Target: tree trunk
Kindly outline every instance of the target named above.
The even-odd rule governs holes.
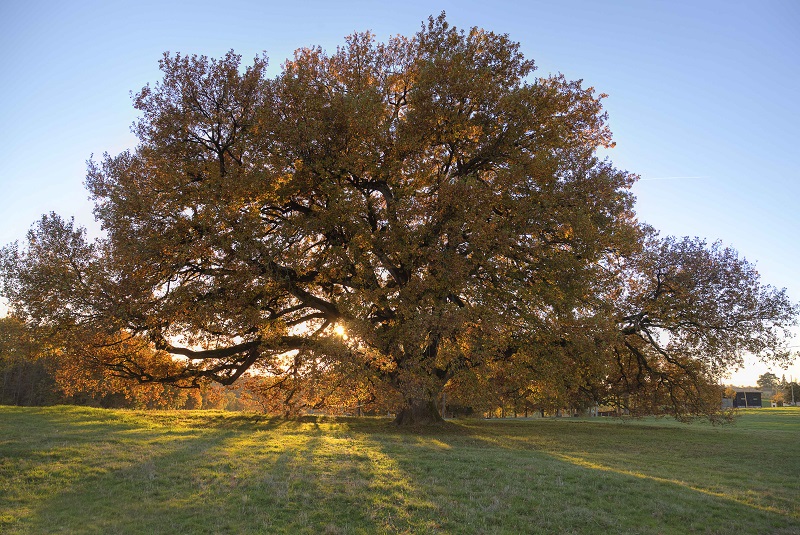
[[[413,399],[406,400],[403,407],[398,413],[394,421],[395,425],[402,426],[431,425],[437,425],[444,422],[438,410],[437,405],[434,399]]]

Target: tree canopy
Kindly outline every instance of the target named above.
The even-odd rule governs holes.
[[[16,312],[60,337],[64,344],[96,355],[118,375],[191,387],[209,380],[229,385],[247,372],[270,376],[273,386],[305,390],[319,404],[342,389],[396,408],[399,423],[436,421],[438,397],[444,388],[523,399],[545,390],[592,404],[614,399],[632,409],[677,414],[714,414],[714,384],[724,370],[739,363],[744,350],[774,360],[786,359],[780,335],[795,323],[796,310],[783,292],[761,285],[756,270],[733,251],[696,240],[663,239],[636,221],[630,188],[636,177],[597,157],[596,149],[613,145],[601,103],[603,95],[559,75],[533,77],[535,66],[506,35],[450,27],[443,15],[429,20],[416,35],[377,42],[370,33],[353,34],[331,55],[318,48],[299,49],[274,78],[266,77],[266,56],[245,67],[232,51],[220,59],[165,54],[160,64],[164,79],[135,94],[137,148],[89,164],[86,182],[105,236],[89,243],[82,228],[52,213],[30,231],[26,248],[10,245],[3,250],[4,291]]]
[[[779,378],[774,373],[770,372],[766,372],[758,377],[756,385],[762,390],[771,391],[776,391],[780,383]]]

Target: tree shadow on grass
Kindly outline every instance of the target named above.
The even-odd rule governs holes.
[[[70,479],[62,478],[62,484],[49,495],[40,496],[26,516],[7,528],[10,533],[322,533],[380,533],[382,529],[374,522],[363,492],[373,478],[366,456],[349,447],[347,435],[338,436],[314,422],[275,420],[257,423],[226,416],[216,424],[190,428],[109,426],[103,435],[87,437],[73,445],[72,466],[79,473]],[[68,432],[82,437],[82,422]]]
[[[723,430],[709,426],[663,426],[644,423],[627,424],[562,421],[533,423],[535,427],[523,425],[508,433],[501,426],[492,433],[483,432],[483,439],[500,446],[543,451],[560,460],[579,466],[671,484],[764,511],[800,519],[800,507],[796,499],[800,484],[795,477],[800,471],[800,450],[794,447],[796,438],[790,434],[765,438],[760,430],[744,428],[728,427]],[[800,425],[796,425],[796,432],[800,432]],[[530,429],[537,430],[532,436]]]
[[[663,452],[675,444],[674,430],[632,429],[633,435],[624,439],[589,427],[554,426],[549,423],[520,422],[521,428],[470,423],[460,432],[407,438],[406,442],[417,440],[417,448],[395,447],[390,453],[405,472],[427,489],[425,493],[436,503],[451,504],[439,508],[453,518],[442,520],[443,525],[476,525],[474,532],[489,533],[729,533],[745,531],[756,533],[799,533],[800,525],[796,505],[790,510],[756,501],[745,501],[734,495],[701,488],[708,474],[694,474],[699,484],[660,474],[658,444]],[[690,443],[683,458],[685,463],[701,472],[706,467],[694,461]],[[447,472],[437,472],[432,463],[442,463],[442,457],[432,452],[446,448]],[[650,445],[636,442],[648,433],[654,434]],[[603,464],[589,460],[595,457],[614,459],[614,463]],[[631,462],[628,454],[638,448],[645,450]],[[696,452],[705,456],[710,452]]]
[[[647,429],[642,432],[561,424],[522,422],[518,425],[456,424],[411,432],[389,426],[383,421],[334,419],[268,420],[236,415],[150,414],[133,413],[95,425],[90,414],[70,427],[70,418],[48,420],[69,445],[61,453],[54,447],[47,451],[47,437],[24,456],[33,471],[51,467],[31,486],[43,485],[25,516],[9,526],[8,533],[526,533],[727,533],[742,532],[788,534],[800,531],[799,518],[708,492],[653,464],[661,449],[689,439],[691,433]]]

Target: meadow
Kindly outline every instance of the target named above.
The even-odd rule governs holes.
[[[409,430],[394,428],[387,419],[318,417],[286,420],[251,414],[200,411],[145,412],[67,407],[31,408],[0,407],[0,534],[67,533],[71,534],[364,533],[459,533],[800,534],[800,408],[744,410],[732,425],[682,424],[670,420],[564,419],[456,420],[441,428]]]

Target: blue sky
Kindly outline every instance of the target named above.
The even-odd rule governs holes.
[[[93,154],[116,153],[136,145],[129,128],[136,117],[129,94],[159,79],[158,60],[164,51],[220,56],[231,48],[248,59],[266,50],[274,74],[296,48],[317,45],[332,51],[353,31],[372,30],[381,41],[395,34],[411,35],[429,15],[447,11],[449,22],[463,28],[475,26],[510,35],[539,66],[538,75],[560,72],[610,95],[605,101],[617,146],[606,153],[616,166],[642,176],[635,188],[638,216],[665,234],[698,236],[732,246],[758,267],[764,282],[786,290],[795,301],[800,301],[800,183],[797,127],[800,120],[800,2],[794,1],[502,1],[310,2],[194,1],[50,1],[0,2],[0,199],[0,245],[23,238],[29,226],[45,212],[55,211],[97,231],[83,184],[86,160]],[[767,367],[751,366],[732,381],[751,384]],[[784,373],[800,377],[800,362]]]

